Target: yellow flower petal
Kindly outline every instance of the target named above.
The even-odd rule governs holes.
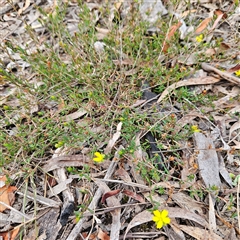
[[[167,216],[164,220],[165,225],[166,224],[169,224],[171,221],[172,220],[168,217]]]
[[[155,222],[158,222],[159,220],[159,218],[155,216],[151,219]]]
[[[153,215],[154,215],[152,219],[156,224],[157,229],[158,228],[161,228],[166,225],[170,223],[171,219],[168,216],[168,211],[165,209],[161,211],[157,210],[153,211]]]
[[[164,209],[161,213],[161,216],[162,218],[166,218],[168,214],[168,211]]]
[[[236,70],[238,71],[235,71],[236,76],[238,76],[239,78],[240,74],[240,70]]]
[[[154,212],[153,210],[153,214],[157,217],[160,218],[161,216],[161,212],[159,210],[155,210]]]
[[[195,132],[200,132],[200,130],[197,125],[192,125],[191,128],[192,131]]]
[[[93,161],[100,163],[100,162],[104,161],[104,159],[105,155],[100,153],[101,152],[96,152],[94,153],[95,157],[94,156]]]
[[[195,38],[197,42],[200,42],[198,43],[202,42],[204,37],[203,34],[201,34]]]
[[[157,228],[159,229],[163,227],[163,222],[162,221],[158,221],[157,224]]]

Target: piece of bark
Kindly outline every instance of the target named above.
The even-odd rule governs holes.
[[[195,132],[194,135],[195,146],[196,146],[195,150],[197,153],[197,158],[200,174],[207,188],[215,186],[219,188],[219,190],[221,186],[221,182],[219,174],[219,165],[217,153],[215,149],[215,145],[210,137],[207,137],[203,134],[199,132]]]

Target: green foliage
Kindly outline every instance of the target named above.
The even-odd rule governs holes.
[[[181,115],[202,105],[210,105],[218,97],[213,94],[198,94],[194,92],[194,87],[182,87],[175,90],[169,97],[171,104],[176,102],[180,109],[175,117],[168,113],[162,117],[161,113],[169,111],[165,109],[164,103],[153,105],[149,110],[139,107],[130,107],[142,97],[141,85],[144,81],[148,81],[154,93],[161,94],[167,87],[184,79],[192,72],[192,67],[185,68],[181,61],[176,61],[172,66],[170,60],[185,54],[189,55],[200,50],[221,45],[223,39],[217,38],[215,42],[206,44],[203,35],[200,40],[190,44],[195,37],[188,35],[180,41],[178,30],[169,41],[169,48],[164,56],[164,62],[160,61],[163,45],[170,28],[169,21],[173,25],[177,23],[175,18],[172,22],[171,15],[159,20],[155,25],[162,31],[152,35],[148,33],[149,23],[142,21],[139,13],[136,9],[125,18],[123,23],[120,14],[115,12],[111,27],[105,21],[98,21],[83,1],[79,0],[78,3],[80,7],[78,29],[75,33],[70,34],[66,24],[67,4],[56,8],[54,13],[49,13],[40,8],[41,16],[38,21],[46,28],[46,33],[49,37],[43,44],[34,30],[26,23],[26,29],[30,37],[37,46],[43,46],[44,50],[36,49],[30,52],[30,45],[24,48],[9,41],[3,42],[3,50],[7,52],[9,48],[14,53],[18,53],[24,61],[30,63],[32,72],[37,76],[38,86],[29,81],[25,77],[0,67],[0,79],[18,87],[16,97],[20,104],[16,106],[7,103],[2,106],[0,118],[1,122],[0,137],[2,148],[0,154],[0,166],[13,161],[23,162],[22,159],[41,158],[48,158],[54,150],[61,147],[80,148],[85,144],[95,152],[99,143],[107,144],[108,139],[112,136],[118,123],[122,121],[121,139],[125,145],[119,156],[134,156],[134,152],[137,148],[135,141],[136,133],[151,131],[157,139],[157,146],[161,151],[165,151],[166,159],[171,156],[178,160],[168,163],[174,168],[181,168],[182,163],[179,151],[181,141],[186,141],[192,137],[190,126],[186,126],[179,132],[173,135],[178,120]],[[140,173],[149,184],[165,180],[156,165],[156,156],[141,163],[137,166]],[[98,39],[97,27],[111,30],[101,40],[105,45],[103,53],[99,54],[94,48],[94,44]],[[87,113],[80,121],[66,121],[65,116],[74,112],[81,108],[86,109]],[[71,167],[67,169],[69,173],[78,175],[81,179],[90,177],[90,169],[86,165],[81,170]],[[110,11],[108,7],[99,9],[102,19],[109,17]],[[197,56],[198,62],[204,61],[209,58],[203,51]],[[32,113],[31,108],[32,100],[38,106],[38,110]],[[149,144],[141,140],[143,150],[149,151]],[[103,126],[104,132],[96,133],[91,129]],[[123,60],[122,56],[131,63],[120,65],[116,61]],[[203,193],[197,190],[191,190],[191,195],[197,194],[202,197]],[[193,181],[195,174],[188,176],[189,181]],[[163,189],[159,189],[159,193],[164,193]],[[185,18],[187,23],[191,19]]]

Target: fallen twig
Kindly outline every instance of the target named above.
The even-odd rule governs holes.
[[[202,63],[201,65],[202,69],[208,72],[214,72],[224,79],[228,80],[230,82],[234,83],[238,85],[240,84],[240,79],[227,72],[225,72],[221,71],[214,67],[206,63]]]

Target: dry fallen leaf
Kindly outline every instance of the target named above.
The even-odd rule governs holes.
[[[164,41],[162,50],[165,54],[166,53],[169,47],[169,44],[166,42],[168,41],[172,38],[177,29],[181,27],[182,23],[180,22],[178,22],[178,23],[172,26],[167,36],[166,35],[166,40]]]
[[[224,18],[224,14],[223,13],[219,15],[218,16],[210,30],[210,31],[214,30],[221,19]]]
[[[99,240],[110,240],[110,239],[109,235],[105,232],[100,229],[102,228],[99,228],[97,237],[98,237]]]
[[[18,11],[18,15],[21,15],[23,11],[25,11],[30,5],[31,1],[30,0],[26,0],[25,2],[25,6],[24,7],[19,9]]]
[[[145,201],[142,196],[141,196],[138,194],[128,190],[123,190],[122,192],[126,195],[142,203],[146,202]]]
[[[210,233],[208,230],[199,228],[200,227],[195,227],[183,225],[178,225],[180,229],[196,239],[197,240],[207,240],[205,239],[214,240],[224,240],[221,237],[214,233]]]
[[[203,215],[203,212],[204,204],[195,200],[191,197],[185,193],[183,192],[179,192],[172,194],[171,197],[175,203],[176,202],[180,207],[187,209],[191,212],[196,213],[200,213],[198,214]]]
[[[67,115],[62,118],[62,120],[67,122],[68,121],[74,120],[83,116],[88,112],[83,109],[80,109],[75,112]]]
[[[198,10],[194,9],[191,9],[193,10],[188,10],[183,12],[181,15],[182,19],[183,18],[187,16],[192,13],[196,12]]]
[[[6,185],[7,180],[6,176],[1,176],[0,179],[1,185],[2,187],[0,189],[0,201],[10,206],[12,205],[15,199],[14,193],[13,192],[18,189],[14,186],[12,186]],[[4,212],[3,211],[8,208],[7,207],[1,204],[0,205],[0,212]]]
[[[124,1],[125,0],[119,0],[121,1],[116,1],[114,5],[116,10],[119,11],[119,10],[122,5]]]
[[[131,178],[128,173],[124,168],[120,167],[119,168],[115,173],[115,176],[120,179],[121,179],[125,182],[131,183],[132,182]]]
[[[214,14],[218,16],[223,15],[223,19],[226,19],[228,17],[226,13],[225,13],[219,9],[216,9],[214,12]]]
[[[117,195],[121,190],[119,189],[115,189],[117,190],[114,190],[107,192],[102,196],[101,203],[105,203],[106,199],[113,196]]]
[[[215,186],[219,188],[220,190],[221,185],[221,181],[219,175],[219,169],[218,158],[217,153],[215,149],[215,146],[211,137],[207,137],[203,134],[199,132],[195,132],[194,135],[194,140],[196,148],[197,153],[198,151],[197,158],[198,164],[199,166],[200,174],[206,187],[211,187]]]
[[[95,240],[97,240],[97,232],[91,233],[90,236],[88,232],[82,232],[81,234],[84,239]]]
[[[175,83],[166,88],[161,95],[158,100],[157,103],[161,102],[164,98],[170,94],[173,90],[178,88],[180,87],[193,85],[197,85],[212,84],[216,83],[220,81],[220,79],[213,77],[205,77],[201,78],[192,78]]]
[[[232,142],[236,143],[235,144],[234,148],[236,149],[240,149],[240,133],[239,135],[240,129],[240,121],[239,121],[235,123],[231,126],[231,127],[229,131],[229,140],[228,144]]]
[[[161,210],[165,209],[168,211],[170,219],[175,218],[179,218],[191,220],[196,222],[201,225],[205,227],[208,225],[204,218],[197,214],[189,211],[188,210],[175,207],[161,207],[157,209]],[[131,228],[142,224],[148,222],[152,221],[153,214],[148,210],[145,210],[135,216],[128,225],[128,226],[125,232],[123,240],[124,239],[125,239],[127,234]]]
[[[119,138],[121,134],[122,122],[121,122],[117,125],[117,130],[116,132],[113,136],[109,141],[108,144],[104,150],[105,155],[106,154],[109,154],[111,151],[116,142]]]
[[[199,24],[199,25],[195,31],[196,34],[200,34],[208,25],[212,18],[210,17],[205,19]]]
[[[60,97],[59,101],[60,99],[58,106],[58,111],[60,111],[64,109],[66,105],[64,99]]]
[[[45,163],[44,167],[43,165],[43,170],[47,172],[60,168],[68,166],[68,167],[73,166],[77,167],[78,166],[84,166],[84,164],[89,164],[89,166],[94,167],[91,163],[91,159],[88,157],[80,154],[78,155],[68,155],[60,156],[52,158],[46,162]]]
[[[215,201],[211,194],[210,193],[208,194],[209,198],[209,229],[216,232],[217,228],[216,220],[214,204]]]
[[[20,229],[19,227],[15,227],[13,230],[6,232],[1,232],[0,235],[1,239],[6,240],[15,240],[16,237]]]
[[[228,72],[232,73],[240,70],[240,64],[238,64],[228,70]]]

